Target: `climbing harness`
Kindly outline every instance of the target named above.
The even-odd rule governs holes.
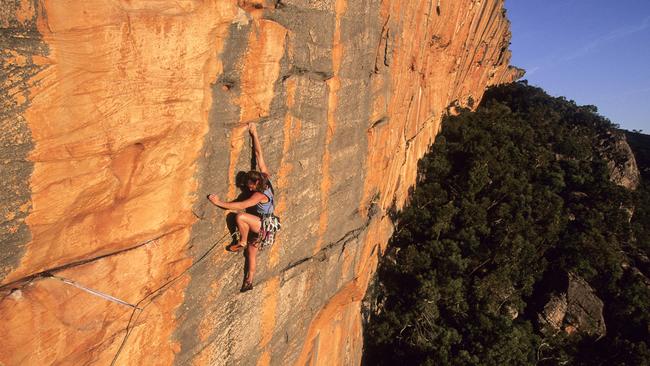
[[[261,220],[261,225],[256,242],[255,242],[259,249],[263,250],[272,246],[274,242],[276,234],[281,228],[280,219],[274,213],[275,204],[274,199],[275,193],[269,181],[269,187],[267,187],[263,193],[270,200],[265,203],[258,203],[256,207]]]
[[[261,228],[258,237],[258,241],[260,250],[265,250],[263,249],[270,248],[274,244],[274,240],[277,232],[281,229],[280,219],[272,213],[262,216]]]

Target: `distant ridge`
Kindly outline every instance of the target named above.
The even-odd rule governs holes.
[[[650,179],[650,135],[638,132],[624,131],[628,142],[633,151],[643,180],[646,182]]]

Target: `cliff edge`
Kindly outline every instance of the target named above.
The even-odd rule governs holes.
[[[509,66],[509,25],[501,0],[415,1],[336,0],[332,1],[96,0],[2,0],[0,15],[0,99],[3,109],[0,115],[0,246],[0,331],[0,365],[76,364],[191,364],[202,365],[359,364],[362,345],[360,303],[393,228],[386,212],[402,206],[415,180],[417,163],[438,132],[442,115],[457,106],[474,107],[487,87],[519,78],[522,71]],[[229,238],[225,215],[204,199],[209,191],[234,199],[236,172],[250,169],[250,155],[245,125],[256,122],[277,190],[277,211],[285,226],[274,246],[260,255],[256,289],[239,295],[244,259],[224,250]]]

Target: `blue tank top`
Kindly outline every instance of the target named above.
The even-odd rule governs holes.
[[[259,216],[270,214],[272,214],[274,209],[273,192],[271,188],[269,186],[263,193],[269,200],[269,201],[265,203],[259,202],[256,206],[256,211]]]

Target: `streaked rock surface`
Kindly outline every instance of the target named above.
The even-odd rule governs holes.
[[[370,0],[300,1],[96,0],[3,0],[0,15],[2,105],[0,144],[1,185],[0,324],[0,363],[8,365],[76,364],[282,365],[289,364],[359,364],[362,345],[360,303],[392,229],[387,210],[402,207],[415,180],[417,163],[438,132],[442,115],[454,107],[477,105],[486,86],[511,81],[522,73],[509,66],[509,27],[501,0],[385,2]],[[256,289],[243,295],[239,293],[244,257],[224,251],[228,236],[224,212],[212,207],[204,198],[209,191],[234,199],[236,172],[250,169],[250,152],[245,125],[256,121],[278,194],[278,212],[285,226],[276,245],[260,255]]]

